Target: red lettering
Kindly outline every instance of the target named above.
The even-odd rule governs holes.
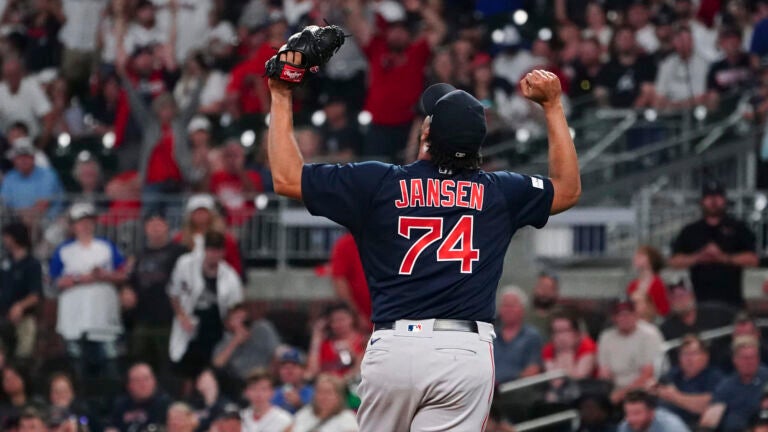
[[[428,179],[427,183],[426,206],[431,207],[440,207],[440,192],[439,190],[440,186],[440,182],[436,179]]]
[[[411,192],[410,203],[411,207],[419,207],[424,206],[424,198],[423,185],[420,179],[411,179]]]
[[[400,183],[401,196],[400,200],[395,201],[396,208],[404,208],[409,206],[408,194],[406,180],[400,180],[399,185]]]
[[[441,194],[443,198],[439,204],[443,207],[451,207],[455,205],[455,192],[449,189],[455,187],[455,182],[452,180],[442,180],[441,183]]]
[[[456,205],[460,207],[469,207],[469,202],[463,199],[467,196],[467,192],[464,188],[470,187],[470,182],[466,181],[458,181],[457,184],[457,194]]]
[[[471,190],[470,199],[470,208],[481,211],[483,206],[484,190],[484,185],[482,184],[472,182],[471,186],[472,186]]]

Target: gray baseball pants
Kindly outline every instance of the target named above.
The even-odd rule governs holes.
[[[493,340],[495,336],[492,324],[478,322],[478,333],[453,331],[432,331],[433,320],[398,320],[394,330],[380,330],[373,333],[367,347],[361,366],[362,381],[357,391],[362,401],[357,416],[360,432],[483,432],[489,411],[494,387]]]

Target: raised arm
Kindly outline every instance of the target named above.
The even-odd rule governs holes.
[[[524,96],[531,100],[540,104],[543,108],[547,124],[549,147],[549,175],[554,188],[554,196],[551,209],[551,214],[556,214],[564,211],[572,207],[578,202],[581,192],[581,185],[578,161],[575,146],[572,140],[560,97],[562,92],[561,85],[557,76],[550,72],[541,70],[534,70],[526,75],[521,82],[521,88]]]
[[[352,33],[358,45],[362,48],[367,47],[374,34],[374,30],[364,15],[362,6],[360,0],[346,0],[345,4],[346,22],[346,26]]]
[[[292,95],[290,87],[285,83],[279,80],[269,79],[269,86],[272,98],[270,113],[270,121],[268,133],[268,156],[272,173],[274,188],[275,192],[281,195],[300,200],[302,197],[301,180],[303,165],[303,159],[298,147],[294,134],[292,108]],[[295,64],[301,64],[301,54],[297,52],[287,52],[282,54],[280,59]]]

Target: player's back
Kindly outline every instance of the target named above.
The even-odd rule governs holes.
[[[310,165],[305,168],[302,183],[307,206],[313,213],[326,216],[348,227],[355,237],[371,291],[374,322],[388,322],[403,318],[420,319],[435,318],[492,321],[494,316],[495,294],[510,239],[518,228],[526,225],[543,226],[548,218],[553,192],[550,180],[504,172],[467,171],[455,174],[442,173],[430,161],[420,161],[406,166],[388,165],[374,162],[341,166]]]

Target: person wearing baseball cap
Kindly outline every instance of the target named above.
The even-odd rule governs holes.
[[[696,300],[693,290],[687,277],[674,282],[668,286],[668,292],[670,303],[670,313],[660,325],[660,329],[666,340],[680,338],[687,334],[698,334],[703,331],[718,328],[733,324],[733,309],[718,303],[707,303],[699,304]],[[676,356],[671,356],[674,364],[677,360]]]
[[[663,337],[656,327],[638,318],[634,303],[628,299],[623,299],[616,302],[612,308],[612,319],[614,326],[603,331],[600,335],[598,343],[598,353],[599,377],[614,383],[614,390],[611,395],[611,400],[615,403],[621,402],[628,391],[637,388],[642,387],[654,378],[654,363],[657,357],[662,353]]]
[[[306,355],[297,348],[291,347],[278,354],[278,379],[281,385],[276,388],[272,403],[284,409],[294,415],[301,408],[311,402],[314,394],[314,387],[303,379],[306,368]]]
[[[58,176],[54,170],[36,164],[36,155],[38,151],[28,138],[18,138],[5,155],[13,164],[13,169],[6,174],[0,187],[0,196],[4,205],[12,210],[28,214],[36,218],[44,215],[49,219],[58,215],[61,210],[60,196],[64,192]]]
[[[723,183],[710,179],[703,184],[700,204],[703,218],[684,227],[672,244],[672,255],[668,262],[671,267],[689,270],[691,282],[698,302],[721,302],[739,309],[745,307],[745,302],[742,287],[744,268],[758,266],[755,234],[744,223],[727,214],[726,192]]]

